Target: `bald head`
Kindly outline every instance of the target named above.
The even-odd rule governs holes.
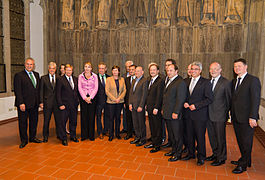
[[[210,66],[209,71],[212,77],[214,78],[218,77],[221,73],[222,69],[220,64],[217,62],[213,62]]]

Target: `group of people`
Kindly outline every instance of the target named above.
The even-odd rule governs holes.
[[[101,139],[108,134],[108,140],[112,141],[114,137],[120,140],[121,111],[123,111],[123,127],[126,133],[125,140],[135,137],[129,143],[146,148],[151,148],[150,153],[154,153],[165,147],[171,147],[171,151],[163,155],[169,156],[168,161],[187,160],[197,158],[197,165],[203,165],[205,160],[212,161],[211,165],[218,166],[224,164],[227,159],[226,138],[226,124],[230,113],[241,155],[238,161],[230,161],[237,166],[232,173],[241,173],[251,166],[251,157],[254,129],[257,126],[261,87],[259,79],[247,73],[247,63],[245,59],[238,59],[234,61],[234,70],[236,77],[232,82],[221,76],[222,68],[216,61],[209,66],[210,79],[201,77],[202,67],[201,62],[194,62],[188,66],[187,78],[183,79],[178,73],[178,67],[175,60],[169,58],[165,62],[165,75],[159,71],[159,66],[155,63],[150,63],[148,68],[149,77],[144,77],[144,70],[142,66],[137,66],[131,61],[126,61],[126,75],[120,76],[120,66],[113,66],[111,70],[112,76],[107,75],[107,66],[103,63],[98,63],[98,74],[93,73],[91,62],[85,63],[83,72],[77,77],[73,76],[73,68],[70,64],[60,65],[60,75],[56,74],[57,64],[51,61],[48,66],[48,74],[39,78],[39,74],[34,71],[34,59],[28,57],[25,61],[25,70],[16,74],[14,78],[15,104],[18,110],[19,128],[21,143],[19,147],[24,148],[29,141],[35,143],[48,142],[49,132],[49,123],[53,112],[55,121],[57,138],[61,140],[64,146],[68,146],[66,124],[69,119],[70,141],[79,142],[76,133],[78,106],[80,103],[81,125],[81,141],[88,140],[95,141],[95,120],[97,124],[97,135]],[[38,107],[43,109],[44,116],[43,137],[42,141],[36,138],[36,131],[38,120]],[[207,158],[205,140],[206,128],[213,154]],[[151,143],[147,145],[146,130],[146,113],[147,111],[151,135]],[[29,139],[27,133],[27,121],[29,117]],[[168,133],[167,143],[165,143],[166,129]],[[102,125],[102,112],[104,112]],[[182,157],[183,152],[187,154]]]

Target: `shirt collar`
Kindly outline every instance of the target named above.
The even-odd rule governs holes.
[[[247,72],[245,73],[241,76],[240,75],[241,81],[242,83],[242,81],[247,74]],[[239,77],[240,76],[237,76],[237,80]]]
[[[32,73],[33,75],[33,71],[30,72],[25,69],[25,72],[26,70],[27,74]]]
[[[176,75],[171,78],[170,77],[170,82],[174,81],[175,78],[177,78],[178,74]]]
[[[222,75],[218,75],[218,76],[214,78],[212,77],[212,80],[215,79],[215,82],[217,82],[221,76]]]
[[[197,82],[201,76],[199,75],[198,77],[194,78],[192,76],[192,80],[195,80]]]
[[[155,75],[157,76],[150,78],[154,81],[153,82],[157,79],[158,75]]]

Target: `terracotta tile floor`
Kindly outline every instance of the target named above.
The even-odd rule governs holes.
[[[194,160],[187,161],[180,161],[169,163],[163,154],[170,149],[164,149],[161,151],[153,154],[149,153],[149,149],[145,149],[134,145],[130,145],[128,141],[114,139],[111,143],[106,136],[103,140],[97,138],[94,142],[88,141],[77,143],[69,142],[69,146],[64,148],[55,137],[54,123],[52,119],[50,132],[51,136],[48,143],[36,144],[30,143],[23,149],[18,148],[19,142],[17,121],[0,126],[0,179],[57,179],[89,179],[102,180],[109,179],[114,180],[119,179],[166,180],[203,179],[224,180],[265,179],[265,150],[255,137],[253,148],[252,159],[253,163],[251,168],[243,174],[237,175],[231,173],[234,166],[230,164],[230,160],[237,160],[239,156],[239,152],[232,126],[227,126],[227,135],[228,159],[226,164],[219,167],[212,167],[209,162],[199,168]],[[42,138],[41,133],[43,117],[41,113],[38,128],[38,137]],[[207,137],[207,155],[212,155]],[[80,136],[80,124],[78,121],[78,136]],[[150,136],[149,128],[146,133]]]

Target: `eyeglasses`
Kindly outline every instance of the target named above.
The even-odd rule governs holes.
[[[197,71],[201,70],[198,68],[191,68],[191,70]]]

